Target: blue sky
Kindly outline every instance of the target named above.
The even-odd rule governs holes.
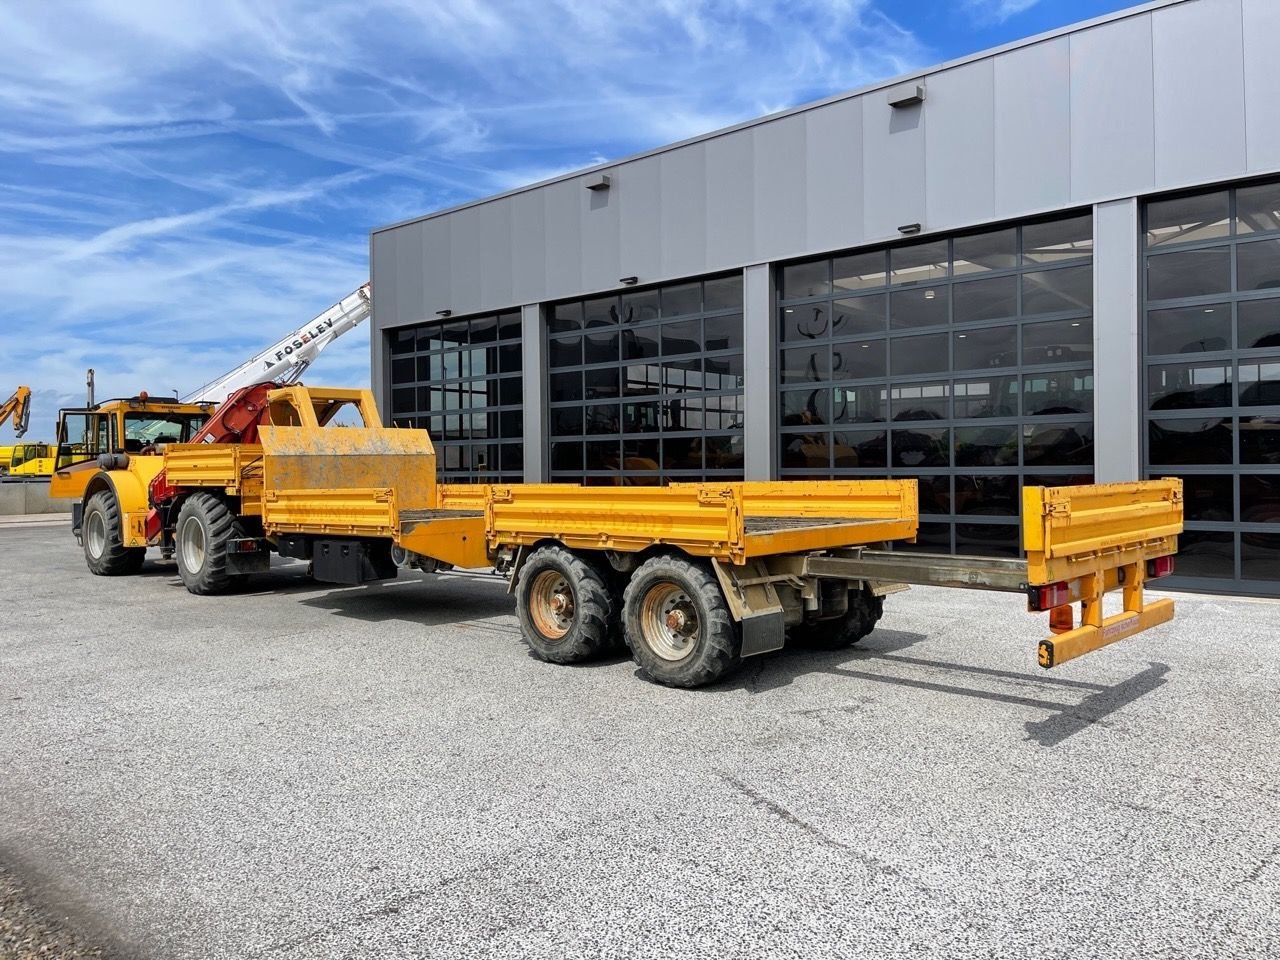
[[[449,0],[34,0],[0,5],[0,274],[6,285],[0,300],[0,402],[20,382],[35,390],[30,439],[50,439],[58,406],[81,402],[85,367],[97,368],[99,396],[189,391],[301,324],[366,280],[369,228],[623,156],[1131,5],[1121,0]],[[328,384],[368,383],[367,324],[326,351],[313,377]]]

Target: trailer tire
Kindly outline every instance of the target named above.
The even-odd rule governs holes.
[[[740,663],[741,638],[738,625],[734,620],[717,579],[707,566],[680,556],[662,555],[648,559],[635,570],[624,592],[625,637],[633,657],[646,677],[665,686],[690,688],[711,684],[730,674]]]
[[[211,493],[195,493],[184,501],[180,510],[174,533],[175,555],[180,576],[189,592],[199,595],[213,595],[225,592],[246,578],[227,573],[227,544],[230,539],[244,534],[237,518],[225,502]]]
[[[865,589],[849,593],[849,604],[847,612],[839,618],[798,625],[792,629],[793,639],[811,648],[826,650],[838,650],[853,646],[872,632],[883,615],[883,597],[875,596]]]
[[[560,664],[579,663],[608,651],[618,611],[615,592],[602,576],[597,566],[563,547],[553,545],[539,548],[530,555],[520,570],[516,587],[517,609],[524,640],[535,656],[545,661]]]
[[[102,576],[132,575],[138,573],[144,563],[146,552],[146,547],[132,548],[123,546],[121,534],[122,528],[119,504],[113,492],[109,490],[100,490],[89,498],[84,510],[81,525],[81,536],[87,568],[95,575]]]

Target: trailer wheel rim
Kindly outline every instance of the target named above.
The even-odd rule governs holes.
[[[186,517],[179,530],[179,549],[183,565],[188,571],[195,572],[203,568],[206,552],[205,532],[202,525],[196,517]]]
[[[653,653],[665,660],[676,662],[686,659],[694,653],[701,631],[701,627],[696,606],[680,585],[670,582],[661,582],[652,586],[645,594],[640,608],[640,623],[644,641]]]
[[[538,574],[531,585],[529,596],[529,612],[535,627],[542,636],[552,641],[558,641],[564,638],[573,626],[576,606],[572,589],[564,576],[556,570],[547,570]]]
[[[107,537],[105,520],[100,510],[92,510],[86,519],[85,541],[90,556],[96,560],[102,557],[106,549]]]

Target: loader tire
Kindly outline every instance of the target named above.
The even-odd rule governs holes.
[[[91,497],[85,507],[81,523],[81,536],[87,567],[91,573],[101,576],[114,576],[137,574],[145,562],[146,547],[132,548],[123,546],[121,518],[118,501],[110,490],[101,490]]]
[[[175,555],[180,576],[189,592],[199,595],[212,595],[222,593],[242,582],[246,578],[227,574],[227,544],[230,539],[243,535],[238,519],[223,500],[209,493],[196,493],[189,497],[181,506],[175,530]]]
[[[624,617],[627,644],[642,672],[655,683],[677,687],[698,687],[718,681],[732,672],[740,663],[741,640],[739,627],[733,618],[718,581],[707,565],[677,556],[657,556],[643,562],[633,574],[625,590]]]
[[[848,610],[842,617],[798,625],[792,628],[792,637],[796,642],[814,649],[827,650],[837,650],[852,646],[870,634],[883,615],[884,597],[875,596],[865,589],[850,592]]]
[[[547,546],[534,550],[520,570],[516,588],[517,610],[525,642],[538,659],[559,664],[578,663],[598,656],[609,649],[611,633],[618,614],[616,595],[595,564],[561,546]]]

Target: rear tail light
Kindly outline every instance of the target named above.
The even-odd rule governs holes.
[[[1045,611],[1069,604],[1071,600],[1071,594],[1070,585],[1066,582],[1058,582],[1056,583],[1028,588],[1029,607],[1033,611]]]
[[[1174,571],[1174,557],[1170,555],[1160,557],[1147,561],[1146,568],[1146,577],[1149,579],[1155,579],[1170,576]]]

